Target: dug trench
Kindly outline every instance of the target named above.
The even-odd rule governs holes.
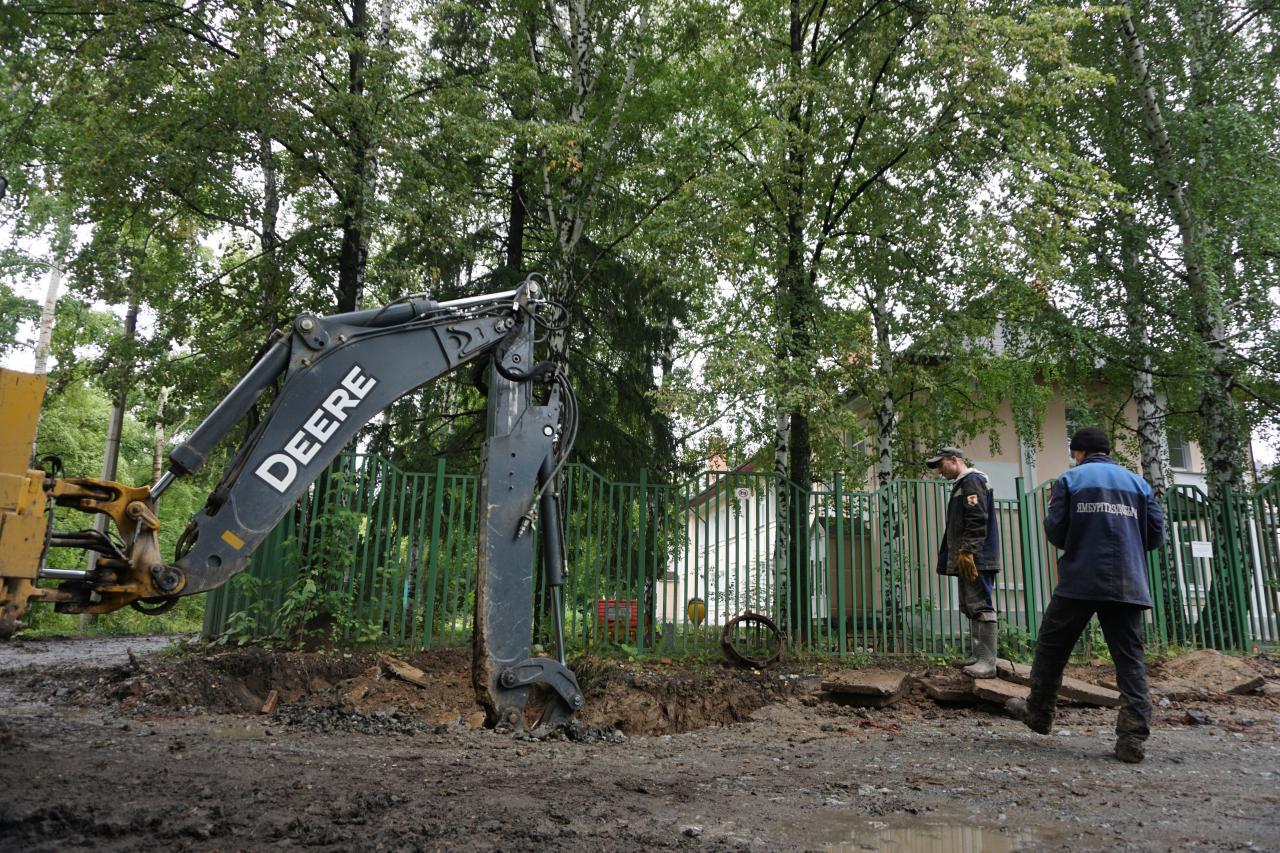
[[[578,736],[534,741],[486,729],[471,685],[469,651],[296,653],[251,648],[99,657],[97,664],[33,663],[19,645],[0,649],[0,830],[7,850],[60,850],[79,845],[105,850],[368,849],[865,849],[919,842],[995,850],[1110,848],[1278,849],[1280,702],[1273,693],[1280,670],[1268,657],[1249,660],[1263,683],[1244,696],[1187,689],[1159,697],[1148,762],[1132,767],[1109,758],[1114,710],[1062,706],[1053,736],[1035,736],[987,702],[936,703],[916,682],[890,707],[864,708],[838,702],[820,688],[831,666],[788,664],[765,672],[655,660],[640,663],[588,657],[571,661],[587,696]],[[1110,668],[1097,665],[1075,669],[1076,676],[1105,684]]]
[[[393,656],[368,652],[301,653],[251,647],[211,653],[137,659],[105,669],[68,667],[51,674],[61,683],[51,698],[67,706],[103,709],[140,718],[180,714],[257,714],[275,696],[272,717],[296,725],[379,728],[378,721],[397,720],[405,727],[422,728],[463,724],[475,729],[485,724],[470,678],[470,650],[451,648]],[[724,668],[695,671],[675,666],[630,666],[607,659],[583,657],[570,661],[587,701],[578,722],[593,728],[615,730],[626,736],[679,733],[742,722],[758,709],[812,687],[814,678],[775,676]],[[30,695],[39,694],[52,675],[43,671],[18,678],[15,686]],[[419,674],[412,682],[397,675],[396,662]]]

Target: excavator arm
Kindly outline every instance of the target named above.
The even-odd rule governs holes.
[[[81,548],[98,554],[90,571],[0,565],[0,635],[11,634],[28,601],[50,601],[61,612],[108,612],[129,604],[145,612],[162,612],[183,596],[210,591],[244,569],[255,549],[361,428],[402,396],[466,364],[489,358],[487,433],[482,465],[473,674],[478,694],[492,720],[522,729],[529,688],[541,684],[549,696],[540,725],[563,723],[583,702],[575,678],[565,665],[560,614],[556,613],[559,659],[530,658],[533,594],[533,539],[528,529],[538,516],[547,580],[558,590],[564,577],[555,481],[572,442],[577,406],[564,375],[551,364],[533,361],[537,328],[554,322],[553,305],[543,300],[537,280],[531,278],[512,291],[443,302],[412,298],[380,308],[325,317],[300,314],[190,436],[170,453],[168,472],[152,487],[132,487],[96,479],[51,477],[4,460],[3,469],[14,469],[15,510],[0,505],[0,555],[23,535],[23,560],[31,560],[33,530],[43,533],[39,563],[49,547]],[[224,477],[182,535],[173,561],[161,559],[155,503],[174,480],[197,472],[268,389],[280,385],[267,414],[241,444]],[[58,533],[41,518],[45,503],[106,515],[119,531],[119,541],[96,532]],[[543,405],[534,403],[533,385],[550,385]],[[61,582],[56,589],[39,586],[41,580]]]

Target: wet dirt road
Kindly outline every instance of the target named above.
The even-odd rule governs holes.
[[[186,668],[205,681],[222,679],[208,662],[176,660],[155,668],[65,669],[44,674],[0,664],[0,834],[9,850],[63,850],[77,845],[106,850],[370,849],[773,850],[931,849],[935,850],[1280,849],[1280,717],[1243,697],[1195,706],[1213,722],[1183,726],[1184,706],[1161,707],[1146,764],[1130,767],[1110,758],[1112,711],[1064,708],[1055,735],[1043,738],[982,706],[945,709],[917,701],[881,711],[843,707],[799,688],[751,711],[741,723],[676,733],[593,740],[528,742],[465,725],[466,699],[441,696],[428,714],[385,710],[351,716],[314,706],[305,714],[210,713],[197,706],[99,701],[105,685],[132,698],[130,683],[161,684],[161,669]],[[678,675],[646,672],[646,683]],[[331,672],[322,677],[353,695]],[[345,718],[351,731],[331,730]]]
[[[0,644],[0,674],[25,669],[69,665],[96,667],[111,667],[127,663],[129,654],[142,657],[151,655],[171,646],[181,638],[162,636],[143,636],[137,637],[65,638],[38,640],[20,640],[15,642]]]

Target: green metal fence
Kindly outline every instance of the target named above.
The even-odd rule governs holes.
[[[576,647],[607,642],[660,653],[716,649],[724,623],[746,611],[767,615],[786,629],[791,645],[834,654],[945,654],[967,644],[967,623],[960,613],[955,580],[934,573],[950,484],[932,480],[899,480],[873,492],[846,489],[838,474],[827,489],[804,491],[769,474],[709,471],[681,484],[650,483],[644,470],[636,482],[612,482],[583,465],[569,465],[563,476],[565,550],[569,573],[563,592],[567,639]],[[204,630],[213,637],[230,629],[261,636],[278,632],[308,580],[323,587],[327,609],[342,613],[336,624],[345,638],[415,646],[462,642],[470,636],[474,603],[477,476],[448,473],[442,460],[431,473],[405,473],[376,455],[345,454],[264,542],[244,575],[209,596]],[[1280,483],[1215,502],[1195,487],[1179,486],[1165,496],[1170,535],[1165,547],[1148,555],[1155,606],[1148,615],[1148,644],[1240,649],[1280,643]],[[1056,550],[1045,540],[1042,524],[1050,483],[1027,490],[1019,480],[1014,495],[996,500],[1003,550],[995,597],[1006,642],[1030,647],[1056,580]],[[535,640],[550,640],[546,589],[535,591]]]

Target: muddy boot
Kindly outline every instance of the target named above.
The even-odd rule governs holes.
[[[1141,763],[1145,757],[1145,749],[1144,744],[1149,734],[1149,725],[1143,718],[1126,707],[1122,707],[1118,713],[1116,728],[1117,740],[1114,753],[1117,758],[1126,763]]]
[[[1022,722],[1034,732],[1046,735],[1052,731],[1053,715],[1052,710],[1046,712],[1038,706],[1033,710],[1028,700],[1013,698],[1007,701],[1005,705],[1006,711],[1013,717]]]
[[[1123,762],[1128,763],[1139,763],[1143,761],[1145,757],[1145,750],[1144,743],[1135,739],[1127,738],[1122,738],[1117,741],[1114,753],[1117,758]]]
[[[966,658],[961,660],[953,661],[952,665],[958,668],[968,667],[977,663],[978,659],[976,651],[977,646],[976,641],[976,629],[977,621],[969,619],[971,646],[971,654]]]
[[[973,625],[975,654],[977,659],[974,664],[963,668],[962,672],[976,679],[994,678],[996,674],[996,653],[997,623],[993,621],[975,621]]]

